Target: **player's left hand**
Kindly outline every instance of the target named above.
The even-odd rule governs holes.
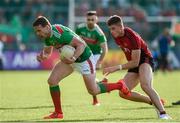
[[[114,72],[118,70],[118,66],[111,66],[113,67],[108,67],[103,69],[103,74],[107,74],[108,73],[109,74]]]

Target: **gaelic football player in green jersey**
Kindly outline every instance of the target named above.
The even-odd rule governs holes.
[[[56,118],[63,119],[63,112],[61,106],[60,90],[59,83],[60,81],[69,75],[74,71],[72,70],[77,70],[82,76],[89,94],[93,95],[94,96],[101,93],[109,92],[113,90],[119,90],[123,93],[125,94],[129,94],[129,90],[128,89],[124,84],[120,82],[114,83],[104,83],[102,82],[96,83],[95,80],[96,75],[94,57],[90,49],[86,44],[83,39],[82,39],[70,29],[64,26],[59,24],[51,25],[47,18],[43,16],[40,16],[34,21],[33,26],[36,35],[42,39],[46,45],[42,50],[37,56],[37,60],[40,62],[46,59],[48,59],[52,52],[53,48],[57,48],[58,49],[62,47],[64,45],[70,45],[76,49],[73,56],[72,57],[67,59],[63,57],[63,59],[58,62],[54,67],[47,81],[48,81],[50,92],[54,106],[55,109],[54,112],[49,115],[44,117],[46,119],[52,119]]]
[[[78,25],[75,32],[85,41],[91,50],[94,56],[95,63],[96,65],[96,69],[99,69],[101,66],[101,64],[105,56],[108,51],[107,44],[107,40],[103,32],[97,24],[98,20],[97,14],[96,11],[88,11],[86,14],[86,23],[82,23]],[[93,105],[100,105],[100,103],[98,101],[96,96],[93,96]]]

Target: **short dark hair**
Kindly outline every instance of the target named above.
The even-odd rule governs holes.
[[[114,24],[116,24],[120,23],[121,25],[122,21],[121,17],[117,15],[113,15],[112,17],[111,15],[107,21],[107,25],[110,26]]]
[[[38,16],[34,22],[33,23],[33,27],[36,26],[42,25],[40,26],[44,27],[47,25],[50,25],[50,23],[46,17],[42,16]]]
[[[97,17],[97,12],[95,11],[89,11],[85,14],[88,16],[96,15]]]

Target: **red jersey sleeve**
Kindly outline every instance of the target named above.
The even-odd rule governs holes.
[[[127,27],[125,29],[126,36],[129,38],[131,45],[131,49],[133,50],[137,49],[141,49],[141,37],[138,35],[140,34],[138,34],[134,31],[131,29]]]

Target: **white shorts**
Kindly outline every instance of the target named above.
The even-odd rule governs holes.
[[[71,65],[75,71],[79,72],[79,73],[84,75],[85,74],[92,74],[96,72],[95,65],[96,67],[95,59],[94,61],[94,57],[92,54],[89,59],[83,62],[79,63],[74,63]]]
[[[94,57],[95,64],[97,64],[97,62],[99,59],[101,55],[99,54],[95,54]]]

